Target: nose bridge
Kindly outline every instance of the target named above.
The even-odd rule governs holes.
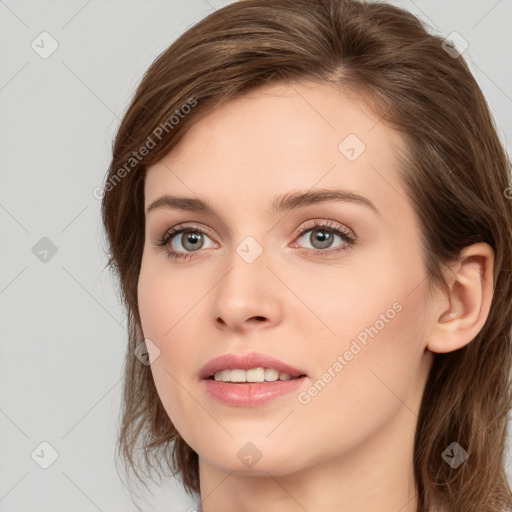
[[[236,299],[236,297],[252,296],[254,298],[258,297],[264,290],[262,289],[268,286],[270,273],[266,265],[268,261],[261,245],[258,251],[254,241],[245,240],[233,248],[232,252],[228,260],[228,271],[218,285],[224,295],[225,300]]]
[[[263,248],[254,238],[249,236],[242,240],[233,250],[228,260],[228,270],[217,285],[214,302],[214,315],[217,320],[221,319],[224,323],[233,326],[240,325],[252,318],[264,319],[275,321],[281,310],[279,303],[278,290],[272,274],[267,267],[270,263]]]

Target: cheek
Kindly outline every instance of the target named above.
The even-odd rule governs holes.
[[[186,375],[194,356],[194,346],[186,340],[198,339],[197,323],[194,319],[194,311],[200,311],[197,302],[197,291],[187,285],[187,280],[181,279],[177,273],[171,274],[167,268],[159,262],[143,260],[138,283],[138,301],[143,333],[145,337],[150,339],[159,349],[159,356],[151,363],[151,369],[158,394],[168,415],[175,426],[179,429],[184,422],[183,413],[190,405],[190,399],[182,386],[188,387],[187,377],[190,381],[191,375]]]
[[[379,359],[390,357],[394,359],[405,356],[407,351],[416,350],[421,342],[425,309],[429,299],[425,289],[426,282],[420,252],[400,245],[401,240],[383,237],[370,251],[361,250],[350,264],[350,272],[344,271],[326,285],[323,292],[324,303],[323,308],[325,323],[331,327],[340,343],[340,348],[347,348],[355,338],[363,348],[374,346]]]
[[[145,337],[151,339],[158,347],[160,351],[160,356],[152,365],[153,371],[163,365],[170,372],[174,371],[173,367],[180,358],[180,352],[187,344],[179,343],[175,340],[183,339],[183,329],[192,324],[187,316],[187,312],[190,308],[186,293],[175,292],[181,288],[175,279],[171,280],[165,270],[152,263],[146,265],[142,263],[138,285],[138,302],[143,332]]]
[[[146,338],[155,339],[163,332],[163,319],[166,315],[163,315],[164,305],[167,299],[163,296],[161,288],[162,282],[155,279],[156,273],[153,265],[147,262],[143,256],[138,282],[137,297],[143,332]]]
[[[138,302],[143,330],[146,337],[164,341],[172,337],[173,333],[180,327],[180,319],[184,318],[193,305],[194,301],[194,295],[189,285],[180,278],[179,272],[172,272],[166,264],[165,256],[161,255],[152,260],[143,258],[138,283]]]
[[[158,348],[159,352],[157,357],[153,361],[150,367],[157,393],[168,416],[175,427],[180,431],[187,423],[183,413],[186,409],[186,398],[181,390],[179,383],[184,381],[179,370],[187,366],[183,363],[191,356],[180,353],[186,345],[175,342],[176,338],[176,327],[172,328],[178,320],[169,312],[175,311],[169,297],[163,294],[162,283],[143,280],[139,283],[139,306],[143,331],[145,338],[149,338]]]
[[[318,354],[317,379],[325,375],[325,381],[329,381],[329,375],[342,376],[331,380],[340,388],[340,396],[344,396],[348,391],[357,393],[364,389],[370,390],[372,386],[381,388],[384,384],[379,382],[377,375],[385,376],[388,381],[396,384],[395,389],[399,392],[413,371],[413,367],[419,363],[423,351],[421,330],[416,321],[418,315],[417,310],[411,301],[384,302],[381,307],[368,308],[364,313],[347,309],[338,316],[338,333],[335,341],[323,345],[323,351]]]
[[[321,350],[315,351],[314,364],[315,373],[312,385],[298,402],[311,412],[311,422],[322,421],[322,411],[329,410],[342,426],[348,413],[357,423],[364,424],[364,415],[372,416],[375,422],[402,405],[400,399],[405,401],[408,395],[419,389],[420,369],[425,347],[426,308],[429,299],[427,285],[423,278],[421,262],[415,257],[399,264],[395,253],[390,250],[380,252],[379,264],[358,261],[363,265],[358,269],[354,265],[354,271],[340,273],[341,277],[321,286],[321,293],[309,295],[311,309],[318,308],[320,318],[330,328],[320,340]]]
[[[395,415],[401,415],[405,422],[414,422],[416,416],[409,409],[415,410],[423,384],[420,369],[422,354],[421,346],[414,337],[422,334],[413,328],[417,310],[411,302],[401,299],[402,308],[399,312],[392,309],[394,315],[388,313],[388,323],[375,322],[381,312],[385,314],[388,304],[384,302],[384,309],[378,308],[366,314],[362,329],[353,329],[354,335],[341,338],[328,349],[325,344],[324,355],[329,351],[328,356],[322,355],[323,366],[312,380],[310,387],[297,397],[295,425],[303,424],[302,435],[307,437],[310,432],[320,432],[317,449],[320,458],[326,445],[344,451],[379,433]]]
[[[373,266],[364,268],[359,271],[332,270],[328,277],[310,272],[294,280],[294,290],[306,306],[296,305],[296,300],[293,296],[284,310],[289,312],[290,322],[296,325],[295,332],[307,334],[299,337],[301,345],[301,353],[308,353],[315,347],[314,357],[310,363],[317,364],[316,369],[327,368],[338,354],[343,354],[350,349],[354,340],[359,344],[363,353],[371,345],[382,351],[381,357],[386,353],[391,356],[404,345],[409,346],[410,342],[419,339],[411,330],[416,328],[418,315],[421,311],[423,298],[418,298],[419,294],[409,292],[418,283],[408,274],[397,275],[394,269],[382,265],[377,269]],[[360,352],[357,358],[361,359]]]

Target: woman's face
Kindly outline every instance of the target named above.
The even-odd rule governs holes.
[[[419,405],[432,360],[426,346],[430,298],[421,254],[419,225],[398,177],[395,149],[403,146],[401,138],[353,98],[327,85],[308,84],[267,86],[227,104],[200,120],[162,161],[148,169],[145,185],[145,209],[164,195],[188,199],[163,201],[146,214],[146,236],[137,294],[144,335],[157,347],[151,367],[158,393],[168,415],[186,442],[198,453],[202,464],[236,473],[285,475],[336,458],[398,444],[411,447]],[[255,353],[276,358],[306,377],[255,384],[240,382],[225,383],[209,378],[213,367],[204,368],[212,359],[227,354],[242,356]],[[248,368],[266,368],[271,371],[223,372],[217,376],[225,380],[276,378],[279,363],[245,359]],[[245,369],[243,362],[223,362],[220,369]],[[178,225],[188,231],[164,237]],[[199,200],[216,213],[197,208]],[[167,246],[157,245],[163,237]]]

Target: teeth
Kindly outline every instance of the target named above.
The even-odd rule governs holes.
[[[218,371],[214,374],[214,379],[218,381],[227,382],[269,382],[279,380],[289,380],[293,378],[289,374],[273,369],[259,367],[247,370],[239,369],[229,369]]]
[[[265,381],[275,381],[279,379],[279,374],[281,373],[277,370],[273,369],[265,369]],[[284,372],[283,375],[285,375]]]

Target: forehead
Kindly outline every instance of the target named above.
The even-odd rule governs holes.
[[[257,196],[271,197],[292,190],[333,187],[342,187],[372,197],[372,202],[395,202],[401,189],[396,170],[397,164],[395,149],[403,144],[399,134],[382,123],[379,117],[359,98],[331,85],[311,83],[296,84],[277,84],[261,87],[222,105],[195,123],[175,148],[158,163],[148,169],[145,187],[145,200],[146,206],[162,193],[168,192],[207,197],[214,194],[216,202],[233,199],[233,194],[250,202]]]
[[[397,134],[381,125],[372,137],[371,132],[380,124],[380,117],[370,109],[365,101],[354,93],[323,83],[304,82],[295,84],[280,83],[259,87],[220,106],[193,124],[181,142],[172,151],[169,156],[170,161],[183,157],[192,150],[198,156],[202,155],[198,145],[203,144],[209,146],[209,155],[215,156],[228,148],[243,148],[252,156],[259,155],[263,158],[270,155],[261,154],[260,147],[265,147],[273,150],[273,155],[279,155],[290,148],[302,153],[321,140],[325,141],[325,146],[338,151],[338,143],[348,134],[357,135],[362,142],[375,144],[377,138],[382,140],[382,146],[394,139],[398,139]],[[303,145],[306,140],[311,144]],[[290,158],[294,155],[287,153]]]

